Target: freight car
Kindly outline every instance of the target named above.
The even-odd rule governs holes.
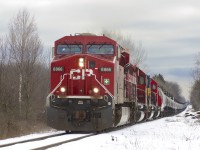
[[[152,119],[168,115],[176,112],[185,108],[185,104],[179,104],[165,94],[155,81],[138,67],[130,63],[130,56],[127,50],[122,47],[115,41],[105,36],[98,36],[91,34],[78,34],[64,37],[55,41],[55,46],[53,50],[54,57],[51,63],[50,93],[47,97],[46,103],[47,113],[47,124],[51,127],[59,130],[72,131],[88,131],[95,132],[110,128]]]

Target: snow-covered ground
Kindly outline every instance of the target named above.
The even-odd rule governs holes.
[[[51,150],[64,150],[68,149],[79,150],[86,150],[84,149],[91,150],[200,150],[200,121],[192,115],[185,117],[187,110],[173,117],[169,117],[157,120],[144,123],[138,124],[116,131],[101,134],[87,138],[77,141],[61,145],[50,149]],[[0,145],[6,142],[19,140],[19,138],[15,138],[13,139],[9,139],[0,141]],[[24,139],[32,137],[31,135],[28,136],[20,137],[20,139]],[[40,134],[34,134],[34,137],[42,135]],[[27,147],[22,147],[19,149],[27,149]],[[35,144],[33,142],[28,144]],[[44,133],[47,134],[53,134],[51,133]],[[63,138],[67,138],[64,135]],[[190,111],[187,112],[190,113]]]

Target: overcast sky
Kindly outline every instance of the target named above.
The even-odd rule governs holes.
[[[189,90],[192,84],[192,70],[194,67],[194,63],[195,56],[200,49],[200,0],[0,0],[1,7],[0,12],[0,37],[8,33],[8,24],[12,17],[14,17],[19,10],[25,8],[35,17],[40,37],[46,47],[53,47],[53,42],[59,38],[71,34],[85,32],[92,32],[98,34],[104,29],[118,31],[124,35],[128,35],[132,37],[133,41],[137,42],[141,41],[144,48],[148,56],[146,62],[149,68],[149,72],[151,75],[159,73],[163,74],[166,80],[178,82],[181,86],[184,96],[188,97]]]

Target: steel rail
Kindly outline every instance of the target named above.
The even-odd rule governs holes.
[[[42,140],[47,139],[53,137],[65,135],[68,133],[58,133],[58,134],[43,136],[44,137],[40,137],[29,139],[20,141],[9,143],[0,145],[0,148],[11,146],[16,144],[20,144],[30,142]]]
[[[70,139],[63,141],[55,143],[48,145],[42,146],[37,148],[31,149],[34,150],[43,150],[54,147],[59,146],[59,145],[71,142],[77,141],[88,137],[96,135],[96,133],[92,133],[94,134],[91,134],[79,137],[71,139]]]

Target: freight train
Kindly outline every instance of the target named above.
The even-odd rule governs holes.
[[[138,67],[130,63],[130,56],[128,50],[119,45],[116,41],[105,36],[97,36],[93,34],[85,34],[77,34],[63,37],[57,40],[53,49],[53,58],[51,63],[50,92],[46,99],[47,121],[48,126],[59,130],[72,131],[77,131],[96,132],[111,128],[158,118],[172,114],[183,110],[186,106],[175,101],[164,92],[158,85],[159,84]]]

